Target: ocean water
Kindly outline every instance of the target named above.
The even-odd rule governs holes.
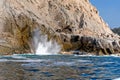
[[[25,54],[21,55],[4,56],[0,56],[0,80],[120,80],[120,57],[110,56],[86,56],[68,55],[38,55]]]

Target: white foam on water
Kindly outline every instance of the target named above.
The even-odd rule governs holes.
[[[23,53],[21,54],[14,54],[12,55],[19,56],[30,55],[35,55],[32,53]]]
[[[74,62],[54,62],[53,65],[58,66],[71,66],[76,63]]]
[[[77,60],[77,62],[92,62],[89,60]]]
[[[9,60],[7,61],[16,62],[40,62],[44,61],[39,59],[35,60],[30,59],[26,60]]]
[[[109,56],[116,57],[120,57],[120,56],[116,54],[113,54]]]
[[[120,78],[115,78],[117,79],[112,79],[115,80],[120,80]]]
[[[114,62],[102,62],[102,64],[112,64],[116,62]]]
[[[0,62],[5,62],[9,60],[6,59],[0,59]]]
[[[52,40],[48,40],[48,36],[46,35],[40,34],[39,30],[35,30],[33,36],[34,36],[33,39],[34,46],[36,50],[36,54],[39,55],[53,55],[59,53],[60,49],[61,49],[57,42]]]
[[[48,60],[36,59],[27,59],[21,60],[23,59],[19,60],[15,60],[11,59],[13,60],[7,59],[0,59],[0,62],[31,62],[29,63],[35,62],[39,62],[48,61]]]
[[[26,57],[21,56],[17,55],[13,55],[10,57],[17,59],[26,59]]]
[[[89,56],[87,57],[96,57],[96,55],[88,54],[84,55],[73,55],[76,56],[85,57]]]

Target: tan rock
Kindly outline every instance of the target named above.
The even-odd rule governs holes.
[[[0,5],[0,34],[0,39],[7,43],[9,45],[5,45],[0,42],[0,46],[5,46],[11,48],[12,50],[10,53],[20,53],[31,52],[31,49],[35,50],[34,49],[31,42],[32,38],[32,34],[34,31],[34,29],[39,28],[42,33],[48,35],[48,39],[55,39],[62,47],[62,51],[78,50],[82,51],[86,51],[86,49],[91,52],[98,53],[110,54],[111,50],[114,50],[111,52],[120,52],[119,49],[120,49],[118,41],[120,42],[119,37],[119,36],[114,34],[110,29],[108,26],[99,15],[99,13],[95,7],[90,4],[89,0],[1,0]],[[3,53],[9,53],[9,51],[4,50]],[[91,42],[93,42],[96,40],[95,45]],[[115,45],[113,45],[114,41],[118,42],[115,42]],[[95,51],[99,49],[99,52]],[[107,48],[111,47],[110,50]],[[74,37],[76,39],[73,39],[73,35]],[[84,44],[84,49],[83,47]],[[93,48],[88,48],[91,47]],[[106,52],[107,49],[107,53]]]

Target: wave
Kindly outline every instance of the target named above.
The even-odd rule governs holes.
[[[117,79],[112,79],[115,80],[120,80],[120,78],[115,78]]]
[[[10,60],[10,59],[0,59],[0,62],[42,62],[47,60],[42,60],[42,59],[24,59],[24,60],[21,59],[20,60],[14,60],[12,59]],[[47,61],[48,61],[48,60]]]
[[[108,55],[96,55],[91,54],[87,55],[74,55],[74,56],[87,57],[87,56],[90,57],[118,57],[119,59],[120,56],[116,54]]]

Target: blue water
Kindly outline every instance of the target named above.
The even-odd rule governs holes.
[[[84,56],[66,55],[46,55],[42,56],[38,55],[14,55],[10,56],[1,56],[0,59],[0,80],[113,80],[117,78],[120,78],[120,57],[108,56]]]

